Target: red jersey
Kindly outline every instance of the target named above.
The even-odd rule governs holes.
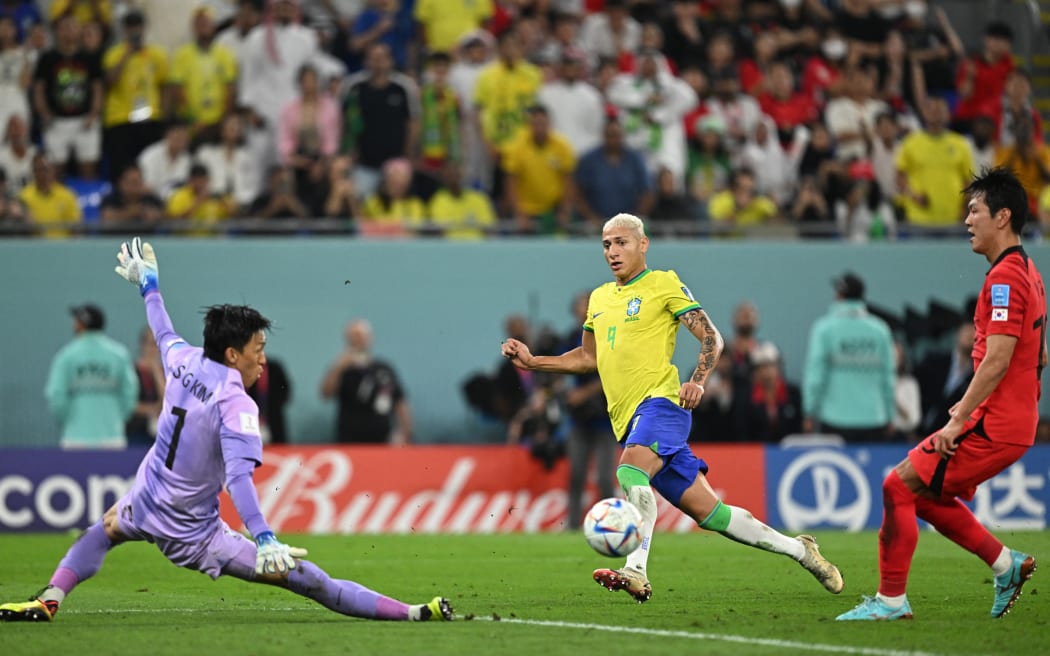
[[[975,371],[986,355],[988,336],[997,334],[1013,336],[1017,339],[1006,374],[993,391],[970,417],[977,419],[983,416],[984,433],[993,442],[1031,446],[1034,442],[1037,424],[1046,328],[1046,300],[1043,281],[1034,263],[1028,257],[1021,246],[1014,246],[1003,252],[989,270],[977,304],[974,319],[976,334],[973,352]]]
[[[960,98],[955,110],[955,117],[964,120],[971,120],[982,114],[994,117],[1000,104],[1007,77],[1014,68],[1013,58],[1008,55],[995,62],[987,62],[983,56],[970,57],[959,63],[956,75],[956,88],[960,87],[966,76],[973,73],[973,90],[967,98]]]

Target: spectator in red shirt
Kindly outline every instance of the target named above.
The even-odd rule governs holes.
[[[847,41],[834,26],[828,28],[821,43],[820,52],[807,59],[803,69],[801,84],[802,92],[811,98],[821,108],[832,98],[841,94],[844,85],[843,74],[849,48]]]
[[[783,62],[775,62],[770,66],[768,78],[768,91],[759,96],[758,101],[762,112],[770,117],[775,123],[781,143],[786,144],[790,142],[797,127],[819,119],[819,112],[812,98],[800,92],[795,92],[794,77],[789,66]]]
[[[769,82],[768,75],[778,53],[777,38],[773,32],[762,32],[755,39],[753,56],[745,59],[739,64],[739,73],[742,91],[758,98],[769,91]]]
[[[958,91],[958,103],[955,108],[953,129],[960,132],[968,132],[969,125],[975,117],[983,113],[996,114],[1004,89],[1007,78],[1014,67],[1011,49],[1012,45],[1013,33],[1009,25],[1001,21],[993,21],[986,26],[983,39],[983,47],[980,52],[967,57],[960,63],[956,75],[956,87]]]

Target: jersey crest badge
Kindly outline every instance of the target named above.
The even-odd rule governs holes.
[[[629,301],[627,305],[627,309],[626,313],[628,317],[635,317],[639,314],[642,301],[642,299],[638,297],[634,297]]]
[[[1010,285],[1006,284],[993,284],[991,287],[991,297],[992,307],[1009,307]]]

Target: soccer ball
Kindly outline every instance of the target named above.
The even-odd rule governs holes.
[[[624,557],[638,548],[642,540],[641,531],[642,517],[640,511],[628,501],[617,498],[607,498],[599,501],[588,511],[583,524],[584,534],[589,545],[598,553],[610,557]]]

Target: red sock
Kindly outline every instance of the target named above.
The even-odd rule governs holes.
[[[892,597],[905,594],[910,565],[918,540],[918,528],[916,518],[916,497],[906,486],[895,471],[891,471],[883,481],[883,519],[879,534],[879,557],[880,579],[878,592],[883,595]]]
[[[920,498],[915,502],[918,516],[932,525],[944,536],[977,556],[990,566],[995,562],[1003,547],[1002,543],[980,524],[971,511],[957,498],[949,500],[933,500]]]

